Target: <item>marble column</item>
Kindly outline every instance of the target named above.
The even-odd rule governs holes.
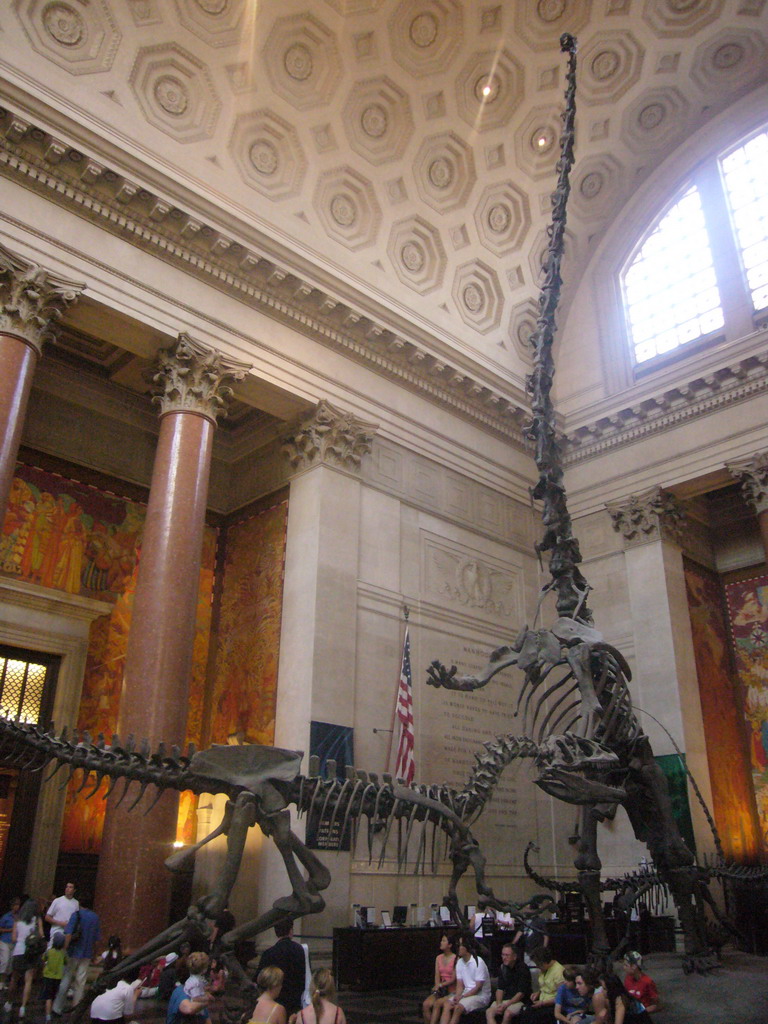
[[[14,473],[34,371],[45,341],[54,337],[56,325],[69,304],[77,298],[83,286],[56,276],[0,246],[0,523],[4,518]]]
[[[275,745],[309,752],[311,720],[354,726],[362,485],[361,462],[370,451],[375,427],[323,401],[290,432],[283,449],[294,471],[290,484],[275,733]],[[325,892],[327,910],[310,920],[313,934],[331,934],[332,927],[348,924],[350,854],[334,853],[331,888]],[[259,859],[258,886],[251,884],[252,914],[269,908],[275,898],[291,891],[284,865],[273,844],[265,842]],[[244,892],[238,891],[238,906],[243,906]],[[303,831],[303,820],[293,827]]]
[[[747,459],[728,464],[727,467],[732,476],[741,483],[742,492],[748,503],[755,511],[757,515],[766,562],[768,562],[768,452],[757,453]]]
[[[160,352],[154,381],[160,392],[154,397],[160,408],[160,430],[139,557],[139,570],[130,626],[117,731],[124,743],[132,734],[138,743],[145,738],[183,746],[185,731],[205,514],[216,417],[232,391],[224,382],[244,376],[248,366],[225,359],[182,333],[174,346]],[[108,801],[96,887],[96,909],[101,918],[102,934],[120,933],[125,948],[135,949],[167,926],[170,895],[170,876],[163,864],[175,841],[178,794],[166,792],[148,816],[143,814],[158,794],[151,786],[133,811],[127,811],[139,789],[117,806],[122,787],[118,785]]]

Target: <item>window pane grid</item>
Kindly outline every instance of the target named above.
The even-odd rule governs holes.
[[[710,246],[698,190],[693,186],[658,224],[647,239],[624,275],[623,282],[629,325],[636,363],[641,363],[658,355],[666,353],[723,327],[724,323]]]
[[[33,724],[38,722],[40,718],[47,669],[45,665],[0,656],[0,712],[5,717],[25,723]]]
[[[765,168],[768,161],[768,132],[763,132],[721,160],[721,166],[734,229],[755,311],[768,306],[768,192]]]

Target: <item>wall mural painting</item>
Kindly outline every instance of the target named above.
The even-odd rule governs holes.
[[[123,594],[119,595],[111,614],[97,619],[92,626],[77,728],[88,730],[93,737],[102,731],[108,739],[116,729],[123,672],[138,565],[135,558],[133,571]],[[206,527],[204,538],[196,620],[186,741],[201,745],[202,721],[210,631],[215,559],[216,531]],[[96,796],[86,800],[89,789],[77,795],[80,780],[77,776],[68,786],[60,849],[65,852],[99,853],[105,808],[104,797],[108,784],[106,779]],[[193,794],[185,793],[180,796],[177,839],[185,843],[195,843],[197,827],[197,799]],[[154,745],[163,738],[169,744],[176,741],[173,737],[148,737]]]
[[[59,475],[21,464],[13,481],[0,544],[0,573],[72,594],[109,599],[116,597],[124,591],[134,569],[136,545],[139,541],[145,513],[143,506]]]
[[[275,718],[288,502],[283,502],[227,529],[217,643],[216,674],[213,694],[211,743],[225,743],[235,736],[246,742],[270,745],[274,743]]]
[[[146,506],[34,467],[20,465],[14,480],[0,544],[0,572],[36,584],[82,596],[114,601],[113,611],[92,623],[77,727],[95,736],[102,732],[109,739],[116,728],[126,649]],[[196,622],[187,740],[200,745],[215,563],[216,531],[207,527],[205,532]],[[69,783],[66,799],[61,848],[65,852],[97,853],[100,847],[107,783],[102,784],[102,792],[87,800],[88,789],[78,795],[79,775]],[[186,842],[196,841],[196,797],[184,793],[180,804],[178,836]],[[148,737],[153,741],[176,742],[176,737]]]
[[[685,576],[703,718],[708,750],[714,816],[727,857],[738,861],[755,859],[761,850],[760,832],[755,812],[755,799],[743,712],[741,689],[731,667],[730,647],[722,583],[718,574],[685,559]],[[728,771],[722,771],[725,763],[729,766]]]
[[[727,584],[725,590],[736,665],[744,695],[744,712],[748,727],[752,774],[764,849],[768,849],[768,575],[764,574],[747,580]]]

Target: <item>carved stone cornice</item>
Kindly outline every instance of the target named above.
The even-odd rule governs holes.
[[[271,241],[241,223],[226,230],[208,224],[203,217],[152,191],[146,181],[120,174],[88,154],[6,108],[0,108],[0,173],[140,248],[185,271],[347,357],[503,439],[525,452],[530,449],[522,429],[530,414],[522,387],[518,391],[490,373],[485,380],[466,360],[448,358],[433,351],[431,337],[404,319],[378,320],[351,296],[337,294],[312,279],[286,254],[271,248]]]
[[[216,351],[192,339],[188,334],[181,333],[174,345],[159,351],[157,357],[157,370],[151,379],[158,389],[152,401],[159,406],[161,416],[169,412],[186,411],[205,416],[215,424],[219,414],[225,410],[226,401],[232,396],[232,390],[226,382],[242,379],[250,368],[248,364],[225,357]]]
[[[657,486],[637,495],[633,495],[622,502],[607,504],[606,508],[611,518],[614,530],[622,535],[625,549],[641,544],[666,539],[680,545],[685,519],[685,514],[674,496]]]
[[[756,453],[750,458],[726,464],[727,469],[734,478],[740,482],[743,495],[758,515],[764,512],[768,512],[768,452]]]
[[[60,277],[0,246],[0,332],[20,337],[40,355],[44,343],[55,338],[57,325],[68,305],[75,301],[85,286]]]
[[[301,419],[297,427],[285,440],[283,450],[295,471],[304,470],[320,464],[358,473],[363,456],[370,453],[374,435],[379,425],[360,420],[351,414],[340,411],[325,400],[321,400],[313,412]]]
[[[720,410],[768,392],[768,352],[763,344],[763,351],[750,353],[704,376],[699,376],[678,384],[633,405],[619,409],[568,432],[565,442],[565,465],[571,466],[640,440],[654,436],[703,415]]]

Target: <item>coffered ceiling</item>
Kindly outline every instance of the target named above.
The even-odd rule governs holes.
[[[0,12],[6,140],[29,144],[37,115],[41,159],[86,190],[209,253],[255,273],[263,260],[324,288],[327,316],[341,300],[375,312],[389,330],[520,385],[527,368],[526,340],[534,326],[538,277],[555,169],[565,62],[557,41],[564,30],[579,39],[579,98],[577,158],[569,216],[567,286],[573,289],[594,245],[644,177],[713,115],[768,78],[768,13],[762,0],[339,0],[15,0]]]

